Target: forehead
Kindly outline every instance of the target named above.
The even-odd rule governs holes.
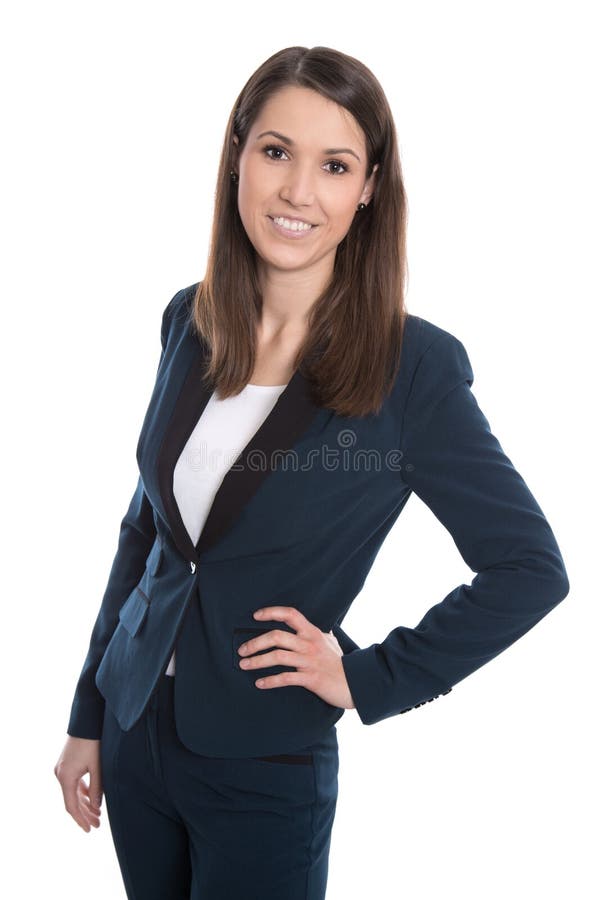
[[[275,130],[289,137],[300,147],[309,147],[313,144],[319,148],[327,146],[356,146],[357,152],[365,149],[364,134],[357,121],[347,109],[315,91],[308,88],[297,86],[285,86],[274,93],[262,106],[250,130],[249,137],[255,140],[257,135],[266,130]]]

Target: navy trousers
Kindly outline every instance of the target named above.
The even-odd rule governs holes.
[[[128,900],[308,900],[322,900],[326,896],[329,850],[338,792],[338,744],[335,724],[323,739],[292,754],[241,759],[205,757],[194,753],[183,745],[176,734],[174,714],[174,677],[163,674],[142,717],[130,731],[124,732],[106,705],[101,746],[101,763],[105,806]]]

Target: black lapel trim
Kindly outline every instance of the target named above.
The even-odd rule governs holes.
[[[176,463],[187,441],[212,394],[212,387],[202,380],[205,358],[202,345],[198,341],[198,348],[184,381],[164,436],[158,456],[158,482],[163,503],[176,545],[187,560],[198,563],[200,554],[215,544],[234,523],[242,509],[258,489],[266,477],[274,471],[281,455],[291,448],[309,426],[320,407],[313,398],[309,381],[298,368],[278,398],[270,413],[226,473],[216,494],[198,542],[194,545],[183,522],[173,491],[173,476]]]
[[[196,550],[182,519],[173,491],[173,476],[176,463],[193,429],[210,398],[213,389],[201,379],[204,369],[204,356],[200,343],[176,400],[174,409],[166,428],[158,455],[157,467],[159,488],[163,504],[175,543],[182,554],[188,561],[198,562]]]
[[[282,391],[270,413],[226,473],[214,500],[198,542],[197,549],[200,553],[217,542],[233,524],[243,508],[258,489],[266,477],[274,471],[281,457],[303,434],[320,408],[312,399],[309,381],[296,369],[286,388]],[[249,456],[252,464],[247,467]]]

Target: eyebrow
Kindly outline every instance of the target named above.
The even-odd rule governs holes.
[[[295,142],[290,138],[278,132],[270,130],[263,132],[257,136],[256,141],[267,135],[272,135],[282,142],[292,147],[295,146]],[[351,148],[328,148],[323,151],[324,154],[350,154],[355,157],[360,164],[360,158]]]

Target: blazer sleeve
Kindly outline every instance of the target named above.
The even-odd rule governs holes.
[[[418,361],[406,403],[400,448],[402,477],[408,487],[418,495],[450,533],[464,561],[476,574],[470,585],[460,584],[429,610],[414,628],[398,626],[381,642],[343,655],[342,663],[360,721],[368,725],[419,706],[451,691],[454,685],[502,652],[528,631],[567,596],[570,587],[565,566],[553,532],[535,498],[494,435],[470,388],[475,377],[464,345],[447,331],[433,341]]]
[[[156,537],[156,531],[152,507],[144,491],[142,480],[138,477],[137,485],[120,525],[117,548],[110,571],[108,581],[91,635],[88,651],[77,683],[66,733],[71,736],[92,739],[100,739],[102,734],[105,700],[95,684],[95,675],[105,650],[117,626],[119,610],[143,574],[147,557]],[[161,350],[159,368],[163,360],[173,304],[181,292],[177,292],[163,312],[161,330]]]

